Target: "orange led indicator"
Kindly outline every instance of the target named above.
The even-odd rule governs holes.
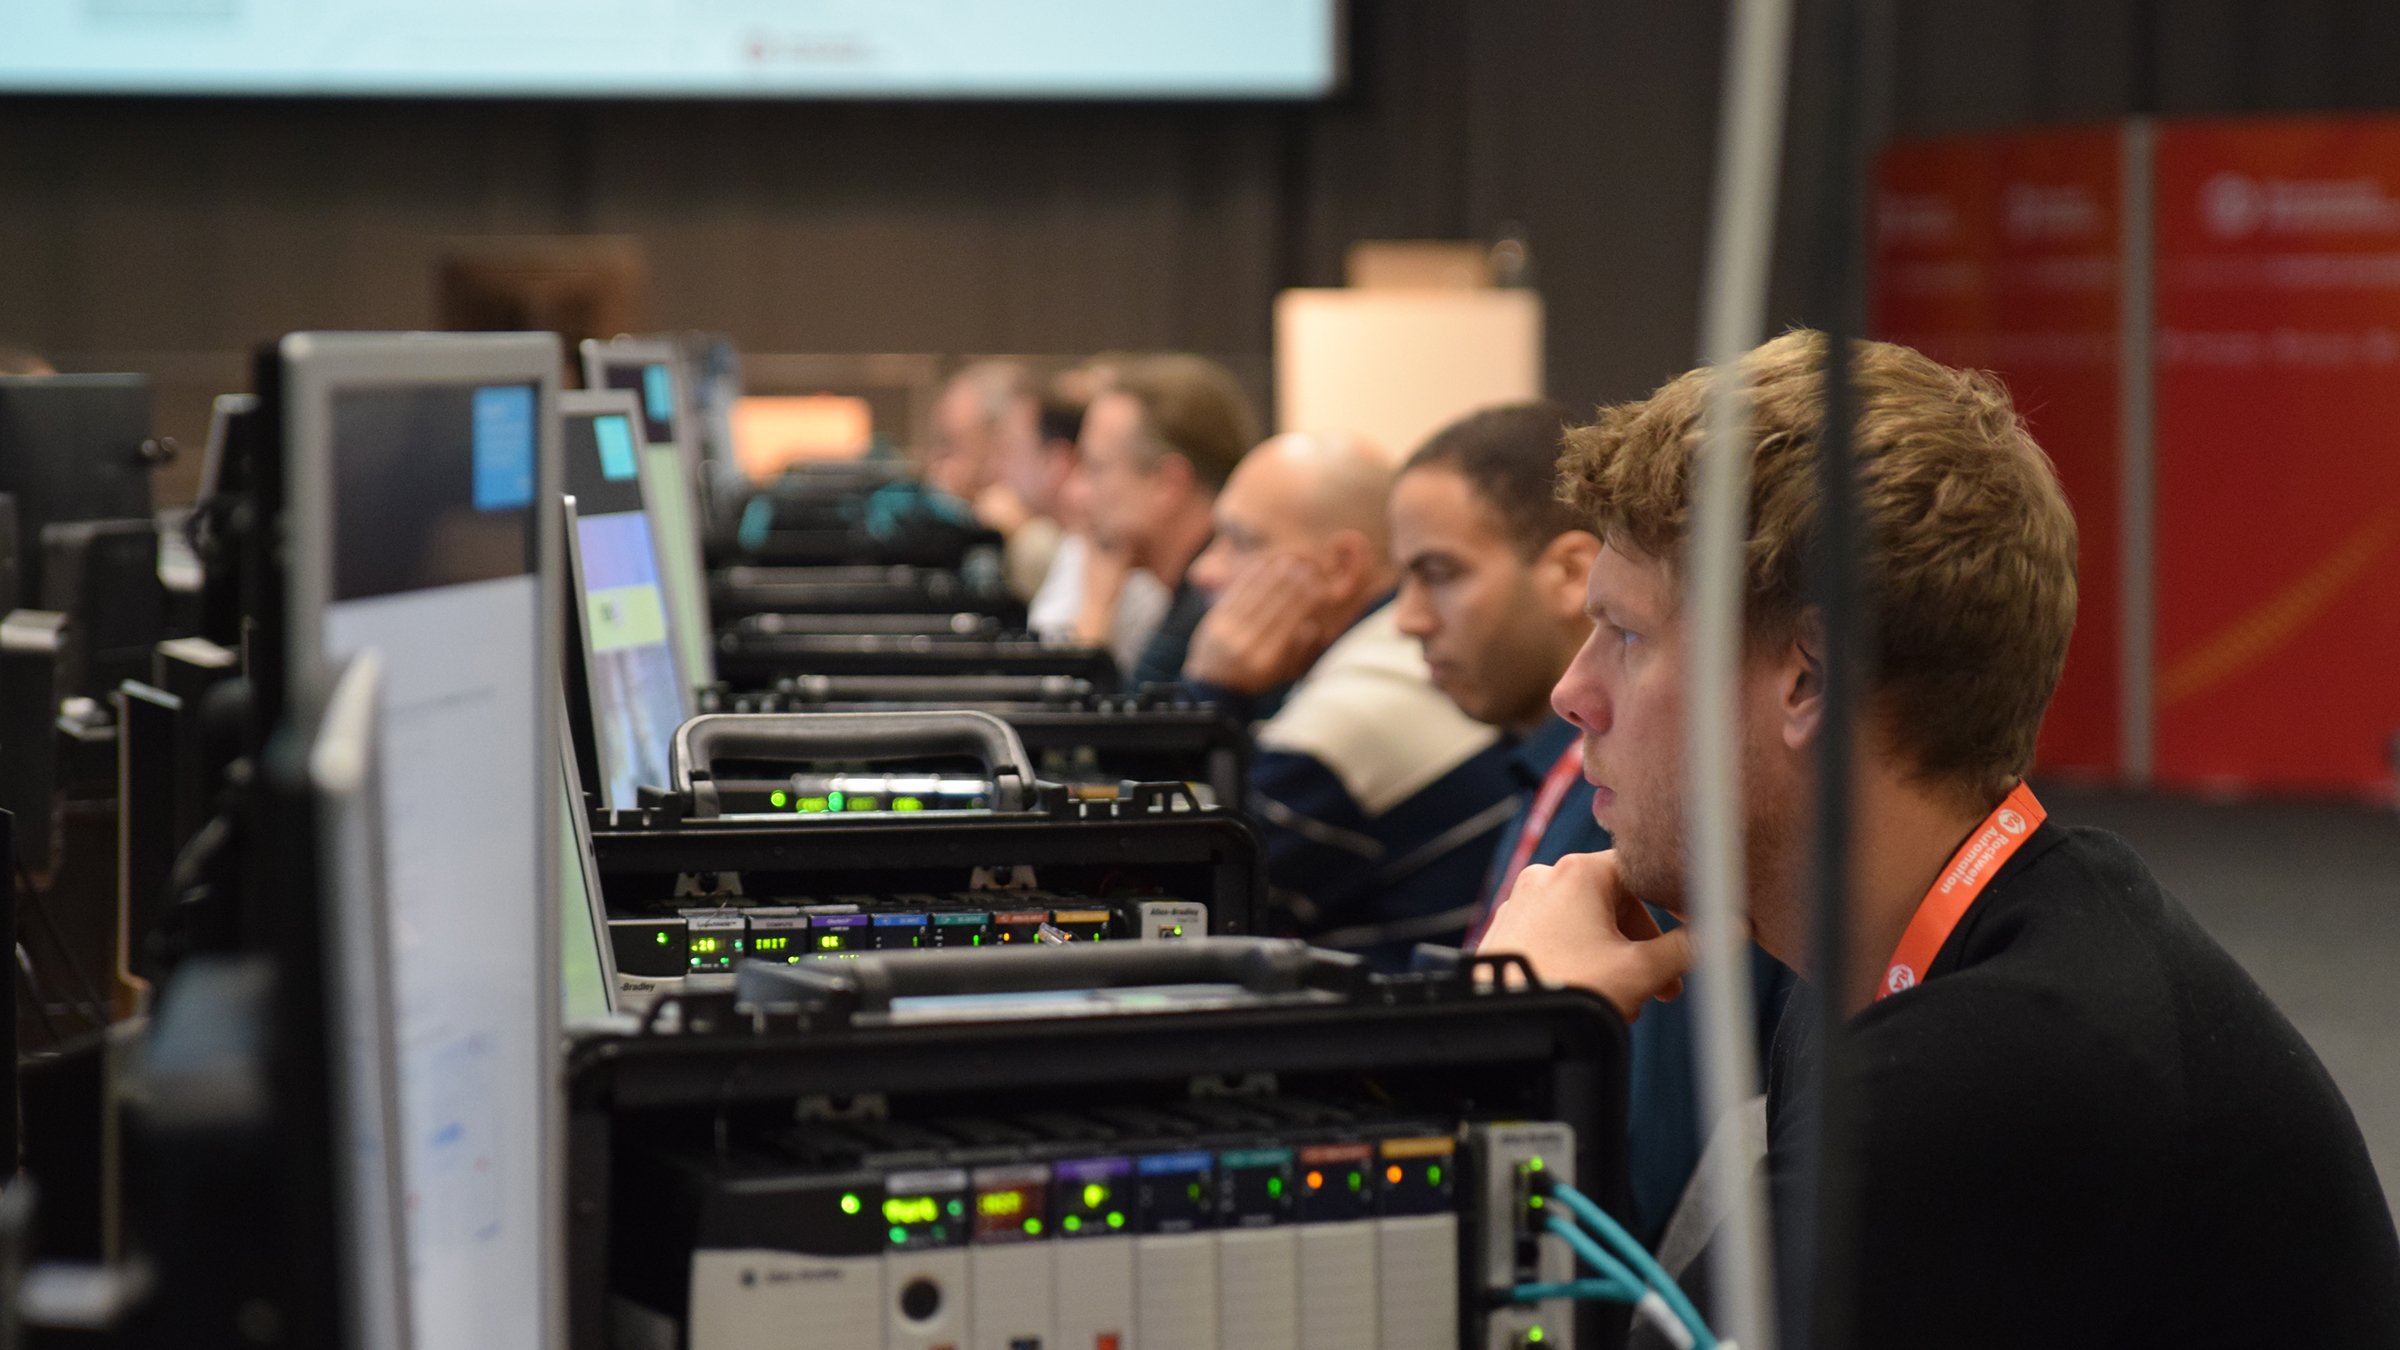
[[[1306,1174],[1305,1181],[1308,1188],[1312,1190],[1322,1189],[1323,1177],[1322,1172],[1313,1170]]]
[[[1387,1168],[1386,1176],[1389,1183],[1396,1185],[1402,1181],[1404,1173],[1402,1168],[1396,1164]]]

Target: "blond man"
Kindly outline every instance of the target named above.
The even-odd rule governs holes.
[[[1888,344],[1859,344],[1855,361],[1866,548],[1862,572],[1875,642],[1856,747],[1854,875],[1847,988],[1860,1228],[1855,1346],[2400,1345],[2400,1243],[2350,1109],[2300,1035],[2117,838],[2049,821],[2023,780],[2074,622],[2076,528],[2050,466],[1997,383]],[[1683,908],[1686,618],[1678,602],[1705,371],[1694,371],[1570,434],[1563,492],[1603,542],[1585,588],[1594,631],[1553,693],[1554,706],[1584,733],[1583,770],[1615,849],[1527,870],[1483,946],[1525,953],[1544,977],[1595,989],[1630,1015],[1689,969],[1684,930],[1660,934],[1637,902]],[[1745,358],[1754,393],[1741,726],[1749,920],[1760,946],[1807,977],[1813,966],[1803,872],[1824,655],[1800,576],[1815,518],[1823,336],[1799,331]],[[1779,1035],[1769,1074],[1767,1171],[1781,1195],[1813,1148],[1799,1104],[1817,1070],[1815,1027],[1800,996]],[[1786,1308],[1803,1307],[1801,1244],[1781,1243]],[[1805,1233],[1807,1216],[1786,1211],[1781,1228]]]

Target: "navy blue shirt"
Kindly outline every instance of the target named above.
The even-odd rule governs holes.
[[[1211,607],[1213,596],[1193,584],[1188,573],[1174,588],[1168,608],[1124,683],[1128,691],[1136,692],[1149,685],[1171,685],[1180,682],[1193,635]]]
[[[1508,749],[1488,726],[1472,722],[1431,685],[1418,643],[1400,633],[1388,595],[1372,602],[1299,681],[1258,701],[1228,700],[1230,707],[1275,708],[1256,725],[1249,809],[1264,850],[1278,928],[1322,945],[1355,951],[1383,968],[1403,969],[1418,942],[1456,944],[1464,934],[1493,837],[1514,809],[1515,783],[1506,770]],[[1193,686],[1202,698],[1220,692]]]
[[[1637,1235],[1654,1244],[1680,1198],[1705,1144],[1693,1047],[1696,979],[1676,1002],[1651,1003],[1629,1029],[1628,1159]],[[1554,714],[1516,746],[1508,765],[1524,789],[1519,812],[1502,831],[1485,881],[1482,912],[1488,913],[1501,877],[1516,849],[1540,782],[1580,736],[1575,727]],[[1529,857],[1529,864],[1551,864],[1570,854],[1605,851],[1613,842],[1592,815],[1594,790],[1579,772]],[[1780,1009],[1795,977],[1785,967],[1754,946],[1749,951],[1759,1062],[1766,1063]],[[1649,909],[1663,931],[1678,926],[1672,915]]]

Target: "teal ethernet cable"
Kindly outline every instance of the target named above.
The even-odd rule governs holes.
[[[1611,1302],[1630,1304],[1637,1302],[1639,1291],[1629,1290],[1615,1281],[1607,1279],[1587,1279],[1561,1283],[1532,1283],[1515,1286],[1510,1293],[1514,1302],[1527,1303],[1558,1299]]]
[[[1651,1323],[1676,1350],[1698,1350],[1698,1341],[1691,1328],[1654,1290],[1647,1289],[1634,1273],[1564,1217],[1550,1216],[1546,1228],[1569,1244],[1582,1260],[1603,1272],[1602,1278],[1577,1281],[1570,1284],[1520,1286],[1516,1293],[1520,1301],[1526,1301],[1529,1290],[1541,1296],[1571,1298],[1583,1301],[1606,1301],[1630,1304],[1636,1316]]]
[[[1562,1217],[1552,1216],[1545,1222],[1547,1230],[1564,1239],[1581,1259],[1599,1273],[1602,1279],[1616,1283],[1629,1292],[1626,1302],[1636,1301],[1645,1285],[1641,1276],[1603,1248],[1590,1236]]]
[[[1668,1304],[1693,1337],[1698,1350],[1717,1350],[1718,1341],[1677,1283],[1637,1240],[1587,1196],[1568,1184],[1555,1183],[1550,1191],[1565,1203],[1576,1218],[1593,1229],[1631,1265]]]

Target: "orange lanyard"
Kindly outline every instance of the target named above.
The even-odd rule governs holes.
[[[1581,776],[1580,736],[1568,746],[1546,774],[1527,813],[1508,862],[1494,891],[1492,901],[1465,946],[1472,952],[1529,862],[1567,793]]]
[[[1919,904],[1889,963],[1877,1000],[1915,986],[1961,921],[2001,867],[2046,819],[2046,811],[2026,784],[2020,783],[1955,853],[1939,879]]]

